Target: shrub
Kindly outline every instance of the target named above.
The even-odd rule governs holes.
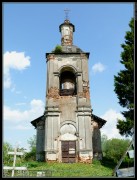
[[[118,163],[118,162],[123,155],[127,148],[129,144],[129,140],[127,140],[112,138],[114,139],[107,140],[105,143],[105,145],[103,149],[103,153],[106,158],[112,160],[116,163]]]
[[[26,153],[25,158],[25,160],[28,160],[26,161],[30,160],[35,161],[36,159],[36,148],[34,147],[30,152]]]
[[[61,53],[62,51],[62,47],[59,45],[58,44],[52,52],[55,53]]]

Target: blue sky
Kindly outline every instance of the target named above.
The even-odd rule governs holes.
[[[3,119],[4,125],[3,129],[4,141],[10,142],[13,146],[17,143],[22,147],[28,148],[27,140],[37,132],[30,123],[34,119],[42,115],[43,115],[45,103],[46,83],[46,64],[45,53],[51,52],[57,44],[61,44],[61,35],[59,31],[59,25],[63,23],[65,19],[64,9],[70,9],[69,16],[70,22],[75,25],[75,30],[73,38],[73,44],[77,46],[86,52],[90,52],[89,61],[89,68],[90,90],[91,103],[94,114],[107,120],[106,125],[101,129],[101,133],[106,135],[110,138],[124,138],[119,135],[116,125],[117,118],[122,118],[121,113],[124,109],[119,105],[117,96],[114,91],[114,77],[120,70],[124,68],[120,62],[120,54],[122,50],[121,45],[125,40],[125,33],[129,30],[129,22],[134,15],[134,3],[3,3],[3,97]]]

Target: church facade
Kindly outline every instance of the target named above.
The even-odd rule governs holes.
[[[102,158],[101,142],[101,138],[100,129],[106,122],[106,121],[93,114],[91,105],[90,96],[89,77],[88,70],[88,66],[89,52],[84,52],[78,47],[73,44],[73,34],[75,31],[75,26],[67,19],[59,26],[59,30],[61,33],[61,44],[59,48],[55,48],[52,52],[46,54],[47,71],[46,92],[46,102],[44,114],[31,122],[31,123],[36,129],[37,136],[36,149],[36,161],[45,161],[47,162],[52,161],[68,163],[82,162],[91,163],[93,158],[100,159]]]

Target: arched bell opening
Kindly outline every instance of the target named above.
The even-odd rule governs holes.
[[[60,96],[75,95],[77,94],[76,81],[76,77],[75,75],[72,71],[68,70],[64,70],[66,71],[62,71],[60,75]]]

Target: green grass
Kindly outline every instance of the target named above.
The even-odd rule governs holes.
[[[115,165],[110,162],[105,164],[105,162],[96,161],[94,160],[92,164],[76,163],[55,163],[37,162],[27,162],[22,164],[21,166],[27,166],[28,170],[36,170],[34,171],[43,170],[51,170],[52,172],[52,177],[112,177],[112,173],[115,166]]]

